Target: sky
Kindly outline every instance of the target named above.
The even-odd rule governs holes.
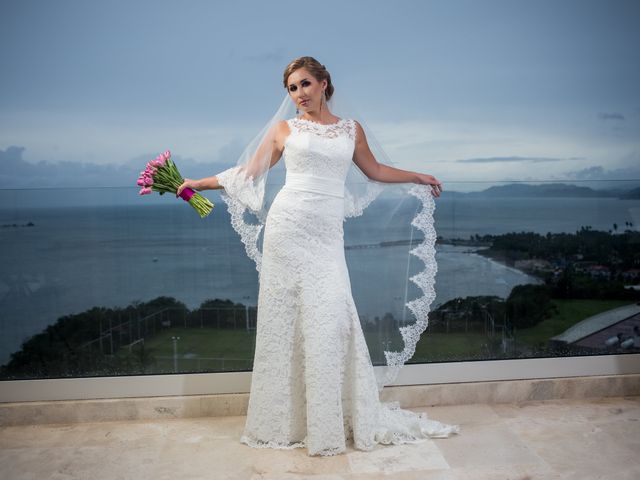
[[[483,189],[486,182],[533,181],[640,180],[640,1],[611,0],[563,0],[331,1],[160,1],[0,0],[0,188],[131,186],[146,161],[170,148],[184,176],[191,178],[214,174],[235,163],[245,146],[273,114],[285,95],[281,74],[292,59],[304,55],[314,56],[329,69],[335,89],[350,99],[396,167],[433,174],[446,185],[461,191]]]

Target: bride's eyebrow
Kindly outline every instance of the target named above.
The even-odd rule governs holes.
[[[308,80],[307,78],[303,78],[300,82],[301,83],[305,81],[309,81]],[[289,89],[292,85],[293,86],[297,85],[294,83],[290,83],[289,85]]]

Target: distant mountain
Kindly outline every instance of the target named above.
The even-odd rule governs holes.
[[[473,197],[583,197],[597,197],[620,198],[631,199],[640,198],[640,188],[635,188],[630,190],[622,189],[595,189],[588,187],[562,183],[535,184],[519,183],[511,183],[498,186],[493,186],[482,191],[465,193],[461,192],[448,192],[452,195],[461,195]],[[442,194],[447,194],[446,190]]]
[[[620,198],[625,199],[640,199],[640,187],[626,191],[625,193],[624,193],[620,195]]]

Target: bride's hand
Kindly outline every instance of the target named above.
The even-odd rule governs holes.
[[[431,192],[435,197],[439,197],[443,189],[442,187],[442,183],[437,179],[433,176],[428,174],[418,174],[419,184],[429,185],[432,187]]]
[[[180,193],[186,188],[190,188],[194,190],[197,190],[198,184],[197,180],[185,179],[184,179],[183,183],[179,186],[176,193],[176,197],[179,197]]]

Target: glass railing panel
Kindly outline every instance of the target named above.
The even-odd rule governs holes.
[[[125,188],[0,190],[0,316],[0,361],[2,379],[16,379],[202,372],[244,371],[252,369],[256,333],[258,273],[232,226],[224,204],[217,192],[205,192],[215,204],[214,212],[203,220],[183,202],[157,196],[138,197],[136,189]],[[583,190],[544,183],[521,184],[448,182],[446,191],[436,202],[436,294],[426,328],[411,361],[417,363],[627,353],[639,352],[640,200],[637,193],[638,179],[604,185],[598,182],[574,183]],[[420,259],[406,252],[421,241],[421,232],[407,226],[420,205],[413,196],[400,201],[381,196],[358,218],[345,222],[345,252],[353,295],[374,365],[383,365],[385,350],[396,351],[404,346],[398,329],[415,321],[405,304],[422,293],[408,278],[425,268]]]
[[[640,276],[640,231],[640,198],[637,180],[615,182],[576,182],[574,186],[543,182],[531,185],[523,183],[468,184],[449,182],[448,189],[457,192],[476,192],[444,195],[438,203],[436,217],[438,236],[438,274],[436,280],[437,295],[427,330],[423,336],[412,362],[546,357],[640,352],[640,311],[638,307]]]
[[[153,196],[139,197],[136,190],[127,188],[105,189],[0,190],[0,253],[3,264],[0,289],[0,309],[2,320],[0,357],[3,378],[47,378],[51,377],[246,370],[252,366],[258,286],[256,269],[233,230],[223,202],[213,193],[214,213],[203,219],[181,201]]]

